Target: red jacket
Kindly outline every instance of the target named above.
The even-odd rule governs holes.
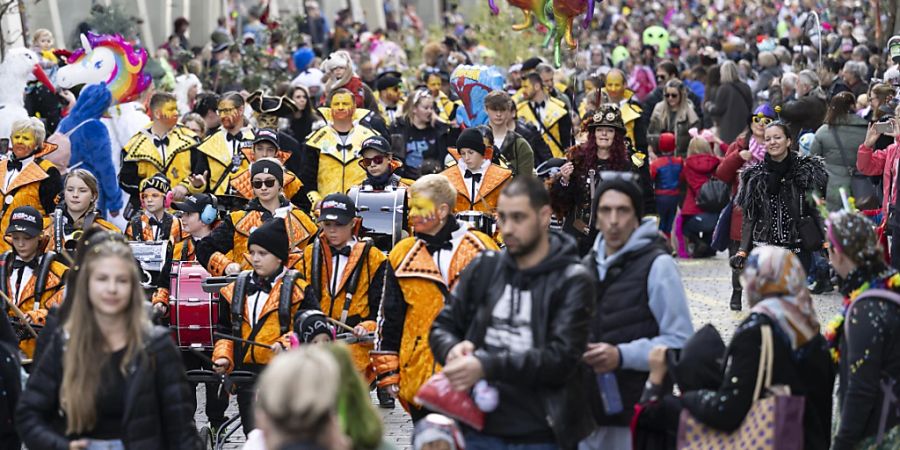
[[[883,179],[882,183],[883,191],[883,197],[882,210],[884,218],[882,223],[886,223],[889,215],[889,205],[894,204],[897,193],[898,163],[900,160],[900,144],[896,141],[883,150],[874,150],[868,147],[863,144],[859,146],[857,157],[857,168],[863,175],[874,176],[881,175]]]
[[[686,193],[682,209],[682,215],[687,216],[705,213],[696,204],[695,197],[700,189],[715,173],[716,168],[719,164],[720,160],[717,156],[710,154],[698,154],[687,157],[685,161],[682,177],[686,184]]]
[[[739,185],[739,172],[746,162],[739,154],[740,151],[749,149],[749,143],[744,137],[739,137],[736,141],[729,146],[724,159],[718,167],[716,171],[716,177],[732,186],[732,198],[736,195]],[[735,205],[732,210],[732,215],[730,227],[730,237],[732,241],[741,241],[741,228],[743,216],[742,211],[739,207]]]

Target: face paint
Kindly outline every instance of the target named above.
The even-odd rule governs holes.
[[[436,206],[430,198],[420,195],[413,195],[410,199],[408,205],[410,209],[409,214],[411,218],[423,220],[430,218],[436,211]]]
[[[20,130],[12,135],[12,151],[17,159],[21,159],[27,157],[36,150],[36,139],[34,133],[30,130]]]
[[[227,129],[233,128],[237,123],[242,112],[240,108],[236,107],[233,101],[227,99],[219,102],[217,110],[222,126]]]
[[[428,90],[434,95],[441,89],[442,85],[442,81],[440,77],[435,75],[428,76],[427,85]]]
[[[335,95],[332,99],[330,106],[334,120],[348,120],[352,117],[355,107],[352,95],[343,93]]]
[[[624,87],[624,81],[621,76],[616,73],[608,74],[606,81],[605,87],[609,95],[613,97],[618,97],[623,93]]]
[[[160,106],[156,113],[157,115],[157,120],[167,127],[170,128],[174,127],[178,121],[178,114],[177,103],[174,101],[169,101]]]

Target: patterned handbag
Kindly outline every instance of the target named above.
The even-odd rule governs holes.
[[[770,325],[763,325],[761,329],[762,339],[760,361],[752,406],[738,429],[730,433],[717,430],[698,421],[685,409],[681,413],[677,439],[677,449],[682,450],[799,450],[803,448],[803,419],[805,400],[802,396],[791,396],[787,386],[771,386],[774,352],[772,333]]]

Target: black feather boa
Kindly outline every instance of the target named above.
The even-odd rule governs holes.
[[[752,220],[769,220],[768,168],[764,161],[743,168],[740,174],[740,184],[735,203],[742,208],[744,215]],[[792,166],[786,178],[801,192],[805,194],[810,191],[815,191],[824,196],[828,178],[823,157],[794,153]]]

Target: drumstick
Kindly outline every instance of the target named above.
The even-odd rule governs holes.
[[[271,350],[274,349],[274,346],[255,341],[253,341],[233,336],[218,332],[213,332],[214,336],[222,339],[226,339],[261,347],[267,348]]]
[[[355,329],[344,323],[335,319],[329,318],[328,317],[328,321],[337,326],[345,330],[352,332],[354,332]]]
[[[0,296],[2,296],[5,302],[10,306],[14,313],[20,321],[25,326],[27,330],[33,337],[37,338],[38,335],[34,329],[32,328],[23,312],[12,302],[7,294],[0,289]],[[39,301],[36,298],[35,301]]]

